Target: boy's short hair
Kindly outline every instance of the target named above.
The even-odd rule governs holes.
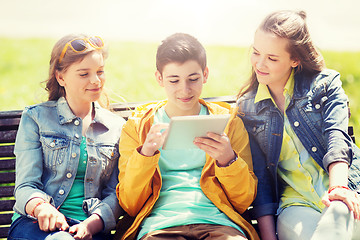
[[[204,48],[200,42],[194,37],[188,34],[182,33],[175,33],[162,41],[157,50],[156,59],[156,66],[158,71],[162,74],[163,69],[167,64],[175,62],[180,64],[184,63],[189,60],[193,60],[199,63],[199,64],[204,71],[207,63],[206,60],[206,52]]]

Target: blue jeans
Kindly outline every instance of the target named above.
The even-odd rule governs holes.
[[[43,232],[39,227],[38,222],[35,221],[25,216],[21,216],[12,223],[9,232],[8,239],[11,240],[74,240],[71,234],[65,231]],[[103,233],[99,233],[91,237],[94,240],[112,239],[108,235]],[[67,221],[70,227],[77,224],[81,222],[74,219],[67,218]]]
[[[333,201],[329,208],[325,208],[323,212],[321,213],[309,207],[301,206],[291,206],[284,209],[277,218],[277,228],[279,240],[320,240],[324,239],[329,240],[360,240],[359,228],[360,222],[354,220],[353,214],[343,202],[339,201]]]

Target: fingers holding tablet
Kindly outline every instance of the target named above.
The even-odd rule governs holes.
[[[220,166],[226,166],[230,161],[236,157],[236,156],[233,150],[229,139],[225,133],[219,134],[209,132],[206,137],[196,137],[194,141],[194,144],[204,151],[217,161]]]

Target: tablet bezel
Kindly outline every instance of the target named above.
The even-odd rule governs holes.
[[[172,117],[170,123],[167,136],[162,147],[163,150],[170,150],[189,149],[198,148],[193,142],[196,137],[206,137],[207,132],[213,132],[218,134],[222,134],[227,124],[231,114],[225,114],[223,115],[203,115],[181,116]]]

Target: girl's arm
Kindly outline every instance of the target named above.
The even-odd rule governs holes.
[[[36,198],[31,199],[26,205],[26,210],[27,214],[37,219],[39,226],[41,230],[46,232],[51,231],[55,231],[56,229],[65,230],[69,227],[69,226],[66,221],[65,216],[61,213],[52,205],[48,202],[41,198],[36,197]]]
[[[348,206],[349,210],[353,212],[355,219],[360,219],[360,201],[357,193],[347,188],[348,180],[348,164],[344,162],[336,162],[329,165],[329,191],[324,197],[322,201],[327,207],[331,205],[331,201],[338,200],[344,202]]]
[[[267,215],[260,217],[256,220],[258,221],[258,226],[260,231],[260,235],[262,240],[277,240],[275,224],[275,220],[273,215]]]

